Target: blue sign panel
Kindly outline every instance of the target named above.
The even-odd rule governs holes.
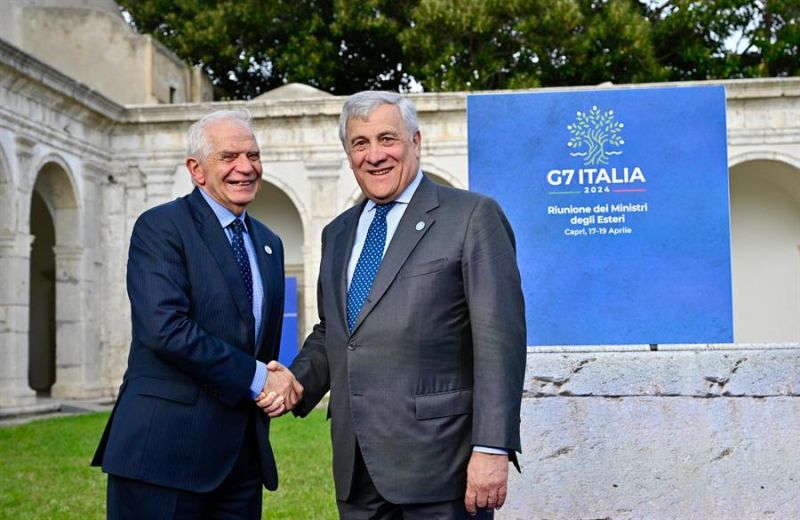
[[[297,277],[287,276],[285,279],[285,295],[284,312],[279,355],[279,362],[285,366],[289,366],[296,356],[298,352],[298,310],[297,287]]]
[[[529,345],[578,345],[729,342],[733,341],[730,265],[730,236],[724,88],[720,87],[674,87],[468,96],[470,189],[490,195],[502,205],[515,230],[525,298]]]

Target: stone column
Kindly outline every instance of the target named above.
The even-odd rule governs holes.
[[[86,298],[91,296],[84,279],[82,265],[84,248],[79,246],[58,245],[54,248],[56,265],[56,381],[52,389],[53,397],[85,398],[93,396],[97,391],[97,382],[91,380],[89,367],[87,349],[92,348],[96,349],[97,345],[88,345],[86,332],[87,324]]]
[[[92,218],[96,215],[105,215],[101,197],[102,193],[101,188],[105,180],[109,165],[94,158],[89,158],[84,162],[82,176],[84,180],[82,198],[82,218],[78,219],[83,232],[75,268],[80,296],[81,313],[79,317],[79,334],[81,338],[82,361],[81,365],[82,387],[78,397],[98,397],[109,392],[103,392],[103,370],[100,338],[105,316],[111,312],[103,300],[101,292],[102,286],[103,257],[102,250],[106,243],[101,241],[100,230],[105,218]]]
[[[321,256],[321,236],[323,228],[336,216],[338,207],[337,190],[341,160],[321,163],[312,163],[306,162],[306,168],[313,172],[308,176],[311,186],[311,194],[309,207],[311,215],[311,225],[305,234],[303,252],[305,264],[304,269],[304,286],[303,291],[305,302],[304,314],[305,318],[305,335],[309,334],[318,317],[317,306],[317,281]]]
[[[116,179],[124,179],[124,175],[114,175],[108,179],[102,190],[102,213],[105,217],[100,223],[100,252],[103,263],[98,294],[102,310],[100,314],[102,318],[100,349],[102,355],[100,379],[106,394],[112,394],[118,390],[126,366],[130,339],[130,309],[127,298],[125,280],[129,237],[133,221],[129,222],[127,205],[132,197],[124,183]],[[138,187],[138,192],[144,191]]]
[[[29,361],[29,340],[30,254],[34,237],[28,231],[18,231],[20,221],[28,224],[28,213],[22,214],[27,206],[16,201],[30,200],[32,183],[30,170],[35,142],[26,137],[19,135],[15,137],[17,168],[21,175],[20,184],[15,191],[9,188],[11,198],[6,198],[2,204],[8,204],[8,212],[14,214],[8,223],[3,222],[5,229],[0,232],[0,407],[13,407],[34,404],[36,395],[29,385],[28,381]]]
[[[29,350],[28,333],[30,251],[33,238],[31,234],[6,232],[0,235],[0,407],[14,407],[34,404],[36,393],[29,387],[28,380]]]

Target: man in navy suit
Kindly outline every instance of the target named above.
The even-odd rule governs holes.
[[[129,251],[127,283],[132,313],[132,339],[127,368],[114,410],[92,462],[108,474],[107,505],[109,518],[155,519],[178,518],[261,518],[261,484],[272,491],[278,487],[277,471],[269,440],[269,418],[253,401],[270,395],[272,414],[294,405],[303,389],[277,361],[284,302],[283,251],[279,237],[244,211],[258,192],[262,170],[259,149],[246,111],[218,111],[203,118],[189,128],[187,167],[196,186],[192,194],[146,211],[134,225]]]

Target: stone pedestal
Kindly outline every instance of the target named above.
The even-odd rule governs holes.
[[[701,518],[800,518],[800,446],[797,441],[800,423],[800,344],[776,346],[691,346],[662,352],[564,349],[529,352],[522,412],[522,474],[510,472],[509,499],[498,518],[526,520],[592,518],[634,519]]]

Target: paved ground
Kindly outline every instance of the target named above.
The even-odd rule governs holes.
[[[0,408],[0,427],[26,423],[35,420],[81,413],[87,413],[111,410],[114,401],[110,398],[87,400],[70,400],[47,398],[38,398],[35,404],[27,406],[14,408]]]

